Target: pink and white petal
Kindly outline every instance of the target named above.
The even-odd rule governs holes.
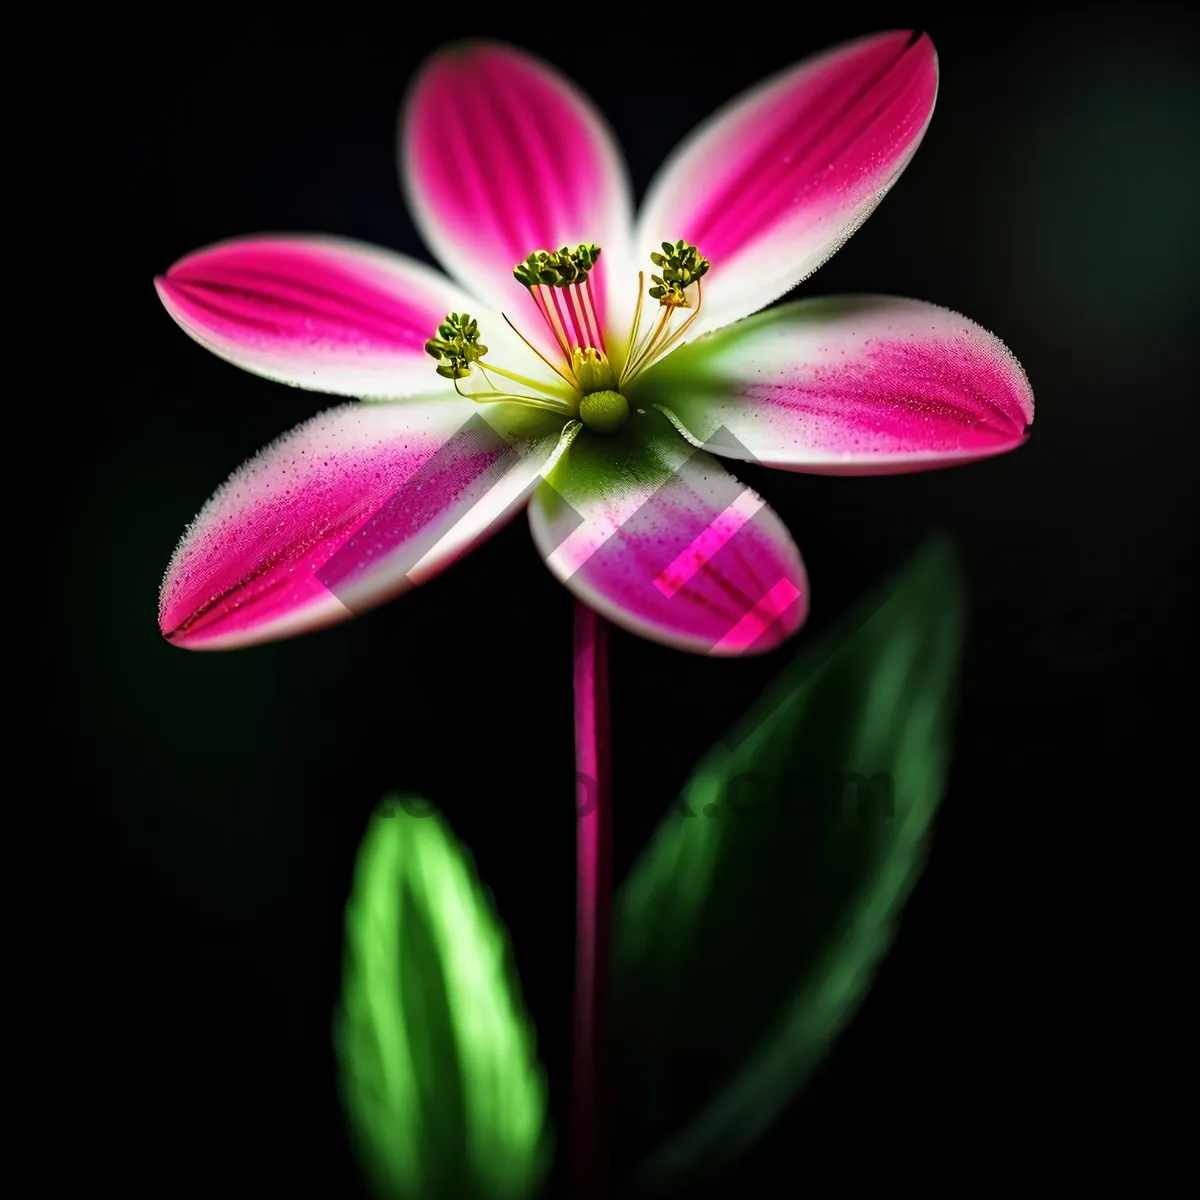
[[[651,410],[637,415],[618,433],[598,437],[584,432],[569,447],[530,501],[529,517],[535,543],[553,573],[581,600],[617,625],[637,634],[687,651],[717,655],[743,655],[768,651],[797,631],[808,612],[808,586],[802,561],[787,529],[761,497],[732,477],[717,461],[680,438],[661,415]]]
[[[1034,415],[1033,393],[1020,363],[997,337],[958,313],[922,301],[880,296],[817,299],[789,304],[746,319],[684,347],[647,372],[632,391],[635,403],[662,405],[691,440],[717,454],[796,471],[827,474],[892,474],[956,465],[1003,453],[1022,444]]]
[[[160,628],[172,643],[194,649],[225,649],[284,638],[344,620],[432,578],[515,515],[555,456],[560,425],[527,408],[511,416],[490,405],[487,412],[464,400],[427,397],[381,405],[349,404],[326,411],[283,436],[234,473],[189,527],[167,570],[160,599]]]
[[[914,154],[934,109],[938,77],[936,55],[929,37],[896,30],[848,42],[797,65],[743,94],[703,123],[675,150],[652,182],[638,221],[635,243],[639,263],[664,240],[684,239],[696,245],[713,265],[703,281],[703,310],[688,334],[692,338],[759,310],[811,274],[849,238],[884,196]]]
[[[428,392],[435,383],[434,363],[422,347],[448,312],[466,311],[495,327],[462,290],[436,271],[404,256],[351,240],[315,235],[257,235],[221,242],[185,256],[154,282],[167,311],[192,338],[225,360],[256,374],[316,391],[369,399],[389,399]]]
[[[534,251],[588,242],[602,246],[602,256],[592,277],[597,313],[604,314],[609,286],[627,276],[632,222],[631,191],[621,155],[609,127],[590,101],[560,73],[539,59],[501,43],[471,40],[440,51],[420,71],[406,99],[400,133],[400,164],[407,199],[422,236],[445,268],[494,310],[508,313],[526,335],[551,346],[540,314],[526,290],[513,279],[512,268]]]

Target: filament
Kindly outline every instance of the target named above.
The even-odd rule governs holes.
[[[503,318],[510,328],[535,355],[561,378],[569,387],[573,387],[573,381],[558,368],[538,349],[524,337],[512,322],[505,314],[501,314]]]

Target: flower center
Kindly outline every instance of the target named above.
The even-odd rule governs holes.
[[[630,414],[628,402],[622,394],[614,390],[606,389],[584,395],[580,402],[580,419],[586,427],[599,433],[607,433],[615,431],[625,424]]]
[[[645,291],[645,272],[639,272],[637,302],[624,362],[617,372],[607,356],[602,327],[597,315],[591,279],[602,250],[590,242],[554,251],[535,251],[514,268],[514,277],[529,291],[562,356],[561,368],[544,355],[504,316],[521,341],[557,375],[561,383],[537,381],[484,361],[489,349],[479,341],[478,323],[465,314],[450,313],[424,347],[438,361],[437,374],[452,381],[459,394],[481,403],[508,402],[545,409],[579,421],[593,432],[608,433],[620,428],[630,417],[630,406],[620,389],[675,347],[699,314],[702,298],[700,281],[711,265],[694,246],[681,240],[662,243],[662,252],[651,253],[651,261],[662,273],[651,275],[652,286]],[[486,386],[484,390],[463,391],[458,382],[469,377],[477,366]],[[642,330],[644,295],[658,302],[659,314]],[[496,387],[489,372],[530,390],[519,392]]]
[[[574,350],[572,354],[572,369],[579,388],[579,418],[587,428],[599,433],[613,432],[629,420],[630,410],[626,398],[615,389],[616,376],[606,356],[593,347]]]

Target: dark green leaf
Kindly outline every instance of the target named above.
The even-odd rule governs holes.
[[[439,815],[419,800],[388,798],[373,817],[361,846],[347,910],[343,993],[334,1028],[343,1104],[364,1170],[377,1195],[390,1198],[511,1200],[535,1194],[547,1164],[546,1091],[531,1024],[523,1006],[506,934],[476,876],[472,862]]]
[[[923,861],[928,831],[944,786],[962,623],[962,587],[951,551],[940,541],[928,547],[883,596],[866,605],[839,633],[799,655],[732,735],[705,758],[617,896],[614,938],[614,1036],[618,1086],[615,1116],[621,1153],[641,1163],[637,1180],[641,1191],[663,1191],[742,1152],[794,1096],[865,995]]]

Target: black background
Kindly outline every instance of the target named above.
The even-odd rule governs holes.
[[[68,470],[48,611],[56,738],[81,812],[70,833],[85,866],[84,935],[66,964],[87,1002],[67,1001],[72,1087],[92,1136],[75,1166],[134,1195],[308,1191],[359,1194],[336,1100],[329,1022],[339,983],[342,909],[358,840],[370,810],[388,788],[415,788],[439,803],[470,847],[510,932],[562,1129],[568,1096],[573,904],[570,600],[540,563],[522,519],[430,586],[350,624],[308,638],[233,654],[187,654],[162,642],[155,621],[158,583],[178,535],[222,478],[254,450],[330,402],[244,374],[201,351],[162,312],[150,279],[189,249],[254,231],[331,231],[427,258],[399,195],[393,154],[397,103],[415,67],[443,38],[499,36],[548,57],[597,99],[625,148],[639,195],[664,154],[705,114],[765,74],[846,37],[895,26],[928,29],[941,55],[938,109],[915,161],[870,221],[798,294],[868,291],[918,296],[965,313],[1000,335],[1025,364],[1039,405],[1031,441],[1015,454],[968,468],[897,478],[837,479],[742,470],[796,534],[814,585],[811,638],[902,562],[935,527],[955,533],[969,566],[972,625],[954,771],[931,862],[873,994],[820,1073],[724,1195],[790,1194],[831,1172],[850,1185],[877,1177],[974,1181],[1063,1138],[1063,1113],[1106,1101],[1114,1083],[1095,1066],[1084,1020],[1114,997],[1102,974],[1133,934],[1091,843],[1105,812],[1160,814],[1177,781],[1194,588],[1194,332],[1197,82],[1185,7],[1047,7],[994,19],[993,7],[719,6],[703,17],[686,4],[529,9],[335,7],[323,14],[189,9],[68,31],[72,189],[87,202],[68,239],[86,266],[65,296],[71,318],[53,366],[67,369],[78,457]],[[738,663],[691,658],[617,633],[613,648],[617,876],[623,874],[694,763],[793,652]]]

